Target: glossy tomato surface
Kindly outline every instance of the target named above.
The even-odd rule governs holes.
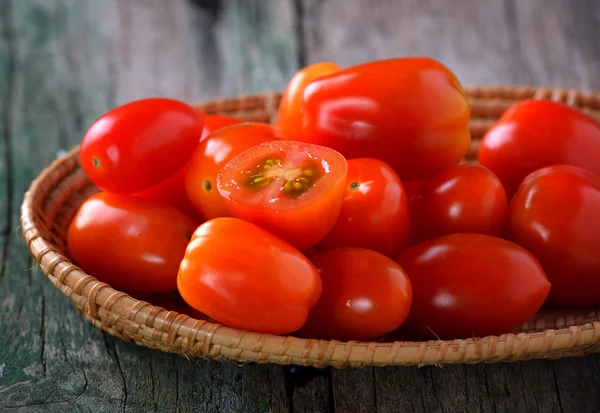
[[[507,213],[507,199],[505,191],[500,181],[491,171],[481,165],[462,164],[439,173],[424,182],[419,188],[416,196],[411,206],[411,219],[414,239],[418,242],[441,235],[456,233],[480,233],[499,236],[503,232]]]
[[[339,216],[333,228],[319,245],[320,249],[327,249],[335,247],[348,246],[367,248],[395,258],[408,243],[410,239],[410,221],[407,196],[402,183],[392,168],[384,162],[373,158],[360,158],[348,160],[348,175],[342,208]]]
[[[354,340],[371,340],[397,329],[405,321],[411,307],[412,295],[411,283],[403,269],[393,260],[372,250],[349,247],[343,247],[327,250],[310,258],[318,270],[322,281],[322,294],[315,308],[310,312],[307,322],[300,331],[300,335],[321,339]]]
[[[181,265],[177,279],[178,289],[181,295],[190,306],[218,321],[231,327],[262,333],[287,334],[299,329],[305,322],[309,311],[315,305],[321,294],[321,280],[315,267],[300,251],[268,232],[248,222],[234,218],[218,218],[202,224],[194,234]]]
[[[294,74],[285,89],[278,110],[278,125],[285,135],[293,139],[299,138],[302,133],[302,124],[303,120],[302,101],[303,94],[306,87],[310,82],[318,78],[340,70],[341,68],[336,64],[328,62],[318,62],[305,67]]]
[[[227,206],[219,194],[216,185],[216,177],[221,168],[232,158],[244,151],[259,144],[279,139],[280,135],[278,129],[268,124],[249,122],[221,128],[214,132],[201,143],[193,154],[185,180],[185,187],[189,198],[201,215],[207,220],[219,217],[230,216]]]
[[[527,250],[509,241],[483,234],[451,234],[431,239],[408,249],[397,260],[410,278],[413,289],[413,305],[405,325],[432,338],[453,339],[480,337],[509,333],[524,323],[537,312],[544,302],[550,289],[550,285],[538,260]]]
[[[176,275],[187,245],[196,226],[189,218],[175,208],[128,195],[120,195],[99,192],[84,201],[70,224],[67,235],[68,252],[71,259],[85,271],[116,289],[139,294],[151,294],[171,291],[176,289]]]
[[[372,62],[347,68],[315,80],[306,87],[303,97],[303,141],[330,147],[342,153],[347,159],[369,157],[380,159],[387,163],[397,172],[401,179],[415,180],[430,176],[442,170],[456,165],[467,153],[470,142],[468,123],[470,110],[465,94],[456,76],[440,63],[430,58],[399,58]]]
[[[595,305],[600,303],[600,177],[580,168],[566,165],[543,168],[529,175],[515,195],[510,206],[508,226],[509,238],[531,251],[540,261],[552,285],[548,302],[556,304],[571,305]]]
[[[530,173],[543,167],[561,164],[568,164],[578,166],[600,175],[600,125],[588,116],[574,108],[561,103],[545,100],[527,100],[511,106],[484,136],[478,155],[480,163],[487,167],[499,177],[505,187],[510,199],[526,176]]]
[[[94,184],[103,190],[115,193],[132,193],[142,191],[170,177],[178,171],[187,163],[198,143],[203,130],[203,117],[198,111],[185,103],[170,99],[160,98],[151,98],[131,102],[109,111],[96,120],[90,127],[82,139],[80,150],[80,159],[82,166]]]
[[[266,142],[242,153],[228,162],[219,173],[217,179],[218,190],[232,215],[256,224],[280,237],[300,249],[306,249],[315,245],[324,238],[336,222],[342,206],[346,184],[348,166],[344,157],[336,151],[325,147],[293,141],[281,141]]]
[[[204,119],[203,131],[199,141],[201,142],[204,140],[211,134],[217,130],[227,126],[230,126],[236,124],[243,123],[243,120],[228,116],[223,115],[209,114],[205,114]]]

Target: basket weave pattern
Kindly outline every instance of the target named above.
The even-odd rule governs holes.
[[[89,196],[97,191],[79,164],[77,147],[42,172],[25,195],[21,211],[21,222],[28,249],[49,280],[67,296],[84,316],[96,326],[112,335],[143,346],[193,357],[227,360],[243,363],[249,362],[344,367],[496,362],[583,355],[600,351],[600,308],[540,313],[513,334],[461,340],[410,342],[347,342],[299,339],[291,336],[277,336],[241,331],[158,307],[116,290],[87,274],[71,262],[65,254],[66,229],[80,204]],[[576,106],[600,122],[600,94],[584,93],[574,90],[527,87],[494,86],[466,88],[472,111],[470,126],[473,140],[467,159],[474,162],[479,142],[485,132],[508,107],[519,100],[531,98],[556,100]],[[196,104],[207,113],[221,113],[253,121],[274,122],[281,95],[277,92],[254,96],[243,96]]]

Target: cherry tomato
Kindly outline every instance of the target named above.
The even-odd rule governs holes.
[[[399,58],[372,62],[344,69],[312,81],[306,88],[303,97],[303,140],[335,149],[344,155],[347,159],[369,157],[380,159],[389,164],[402,179],[414,180],[424,178],[457,164],[467,153],[470,142],[469,122],[470,109],[463,90],[457,78],[442,64],[430,58]]]
[[[350,246],[367,248],[395,258],[408,243],[410,239],[410,222],[407,196],[402,183],[392,168],[384,162],[376,159],[368,158],[359,158],[348,161],[348,175],[342,208],[339,216],[334,226],[320,244],[320,248],[328,249],[333,247]]]
[[[478,157],[481,164],[487,167],[500,178],[510,199],[526,176],[530,173],[543,167],[560,164],[570,164],[587,169],[596,174],[600,174],[600,125],[595,121],[576,109],[563,104],[547,100],[527,100],[515,104],[507,110],[485,135],[480,146]]]
[[[503,232],[507,211],[507,199],[505,191],[500,181],[491,171],[481,165],[462,164],[441,172],[424,182],[418,190],[418,194],[411,205],[411,220],[414,238],[418,242],[441,235],[456,233],[480,233],[499,236]]]
[[[524,181],[511,202],[508,223],[509,238],[532,252],[540,261],[552,285],[548,302],[558,304],[575,306],[595,305],[600,304],[600,177],[590,172],[574,166],[562,165],[543,168],[529,175]]]
[[[216,177],[221,168],[232,158],[252,147],[262,143],[280,139],[279,130],[268,124],[247,122],[218,129],[202,142],[193,154],[185,180],[185,187],[189,198],[196,208],[206,220],[219,217],[230,216],[227,206],[219,194],[216,185]]]
[[[132,193],[144,190],[166,179],[182,168],[190,158],[201,136],[203,125],[202,115],[189,105],[175,100],[160,98],[152,98],[135,101],[118,107],[104,114],[91,125],[81,143],[80,159],[82,166],[94,184],[106,191],[117,193]]]
[[[300,249],[305,249],[315,245],[324,238],[334,225],[342,207],[347,175],[347,162],[341,154],[329,148],[292,141],[273,141],[256,146],[242,153],[228,162],[219,173],[217,177],[217,188],[232,215],[256,224],[270,231]]]
[[[293,139],[299,138],[302,133],[302,127],[303,115],[301,106],[303,93],[307,85],[312,81],[318,78],[340,70],[341,68],[336,64],[328,62],[319,62],[310,65],[296,72],[289,82],[282,96],[278,111],[278,124],[282,131],[288,136]]]
[[[179,292],[188,304],[199,311],[228,326],[261,333],[288,334],[298,329],[305,323],[309,310],[314,307],[321,294],[321,280],[315,267],[300,251],[268,232],[251,223],[236,218],[217,218],[201,225],[194,234],[182,261],[177,279]]]
[[[316,306],[309,314],[307,322],[300,331],[300,335],[321,339],[354,340],[370,340],[397,329],[406,319],[411,306],[412,294],[411,283],[403,269],[393,260],[372,250],[350,247],[341,247],[325,251],[312,257],[311,260],[318,270],[322,281],[322,294]]]
[[[429,336],[447,339],[480,337],[509,333],[527,321],[541,307],[549,292],[550,285],[538,260],[527,250],[509,241],[487,235],[462,233],[447,235],[431,239],[408,249],[397,260],[410,278],[413,289],[413,304],[405,325]]]
[[[67,238],[68,251],[72,260],[86,272],[116,289],[132,293],[149,294],[171,291],[176,289],[176,275],[187,245],[196,226],[189,218],[175,208],[133,196],[112,194],[100,192],[86,199],[77,212],[68,229]]]
[[[228,126],[245,122],[243,120],[227,116],[221,115],[212,114],[208,114],[204,116],[204,125],[202,134],[200,138],[200,142],[204,141],[208,136],[217,130],[227,126]]]

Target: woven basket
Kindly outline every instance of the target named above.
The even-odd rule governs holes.
[[[543,310],[513,334],[461,340],[412,342],[406,341],[384,342],[347,342],[299,339],[294,337],[259,334],[234,329],[156,306],[114,289],[82,271],[64,255],[66,229],[76,210],[84,199],[97,191],[79,165],[77,148],[44,170],[31,185],[22,205],[22,229],[30,252],[49,280],[67,296],[84,316],[96,326],[112,335],[143,346],[193,357],[227,360],[243,363],[249,362],[344,367],[496,362],[583,355],[600,351],[600,308],[570,310],[566,312]],[[473,143],[467,160],[474,161],[479,141],[486,130],[512,103],[528,98],[552,99],[578,107],[600,121],[600,94],[584,93],[578,91],[528,87],[475,87],[466,89],[472,109],[471,128]],[[222,113],[254,121],[273,122],[281,95],[273,93],[254,96],[235,97],[196,105],[208,113]]]

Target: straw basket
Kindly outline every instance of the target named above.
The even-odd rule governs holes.
[[[496,362],[583,355],[600,351],[600,308],[559,311],[542,311],[513,334],[461,340],[410,342],[347,342],[299,339],[294,337],[259,334],[234,329],[153,305],[116,290],[92,277],[73,264],[64,254],[66,229],[76,210],[85,198],[96,191],[79,164],[77,147],[63,158],[54,162],[32,183],[22,205],[22,229],[30,252],[49,280],[67,296],[84,316],[96,326],[110,334],[139,345],[185,355],[243,363],[248,362],[344,367]],[[474,161],[479,141],[486,130],[511,104],[527,98],[550,99],[578,107],[600,121],[600,95],[576,91],[529,87],[474,87],[466,89],[472,108],[471,131],[474,140],[467,159]],[[281,94],[272,94],[238,97],[196,104],[208,113],[222,113],[254,121],[273,122]]]

